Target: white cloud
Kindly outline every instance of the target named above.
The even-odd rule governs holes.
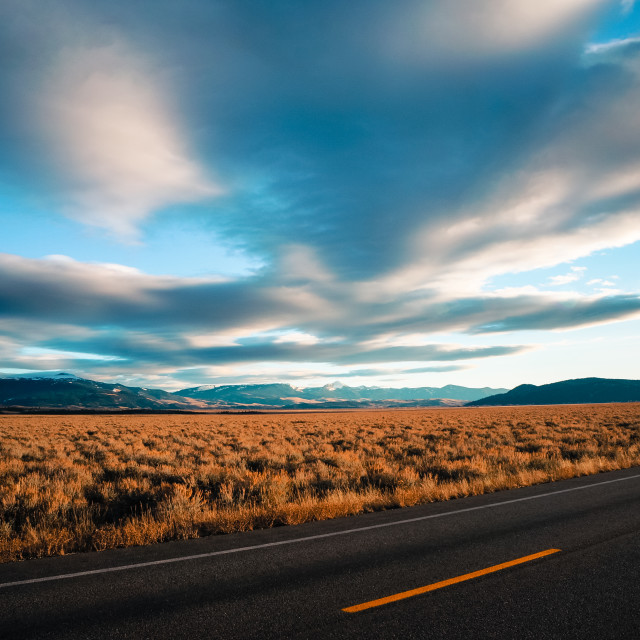
[[[390,26],[387,38],[387,45],[392,54],[408,59],[427,59],[432,56],[440,60],[439,53],[445,52],[450,60],[480,55],[501,55],[533,47],[544,42],[554,35],[576,24],[579,20],[598,8],[606,4],[607,0],[489,0],[462,3],[449,0],[421,4],[419,12]]]
[[[407,266],[369,285],[381,292],[404,290],[425,290],[445,299],[476,294],[490,278],[507,273],[523,272],[581,258],[599,250],[628,245],[640,239],[639,212],[634,209],[596,218],[583,225],[568,225],[550,208],[539,219],[521,227],[509,226],[502,218],[501,212],[484,216],[481,230],[461,234],[453,244],[443,240],[450,225],[431,226],[422,233],[417,233],[413,253],[417,258]]]
[[[319,338],[309,333],[298,331],[288,331],[274,340],[274,344],[284,344],[289,343],[309,345],[313,345],[319,343]]]
[[[564,27],[586,12],[604,3],[600,0],[538,0],[534,2],[527,0],[492,0],[482,3],[468,3],[465,24],[472,25],[472,40],[482,48],[516,49],[526,47],[556,31]],[[454,1],[441,4],[444,15],[460,24],[460,7]]]
[[[553,276],[549,278],[549,283],[553,286],[560,286],[568,284],[576,281],[583,277],[586,267],[572,267],[569,273],[561,275]]]
[[[600,55],[619,50],[629,45],[640,43],[640,37],[630,37],[628,38],[615,39],[602,43],[592,43],[587,45],[584,52],[588,55]]]
[[[22,354],[28,357],[30,361],[34,361],[43,360],[48,362],[53,359],[68,360],[81,360],[104,361],[124,361],[122,357],[92,353],[69,351],[48,348],[36,347],[26,347],[22,350]]]
[[[552,276],[549,280],[552,286],[559,286],[566,285],[579,279],[575,274],[567,274],[565,275]]]
[[[71,46],[62,51],[44,87],[39,110],[41,126],[52,150],[52,157],[67,186],[64,205],[69,215],[86,224],[104,228],[122,237],[134,238],[139,224],[155,211],[177,203],[194,202],[220,194],[221,189],[192,157],[165,90],[153,82],[153,69],[139,54],[123,43],[100,47]]]

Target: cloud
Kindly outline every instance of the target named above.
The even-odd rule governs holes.
[[[443,372],[455,371],[464,369],[466,367],[462,365],[446,365],[444,366],[439,366],[421,367],[401,370],[397,373],[411,374],[416,373],[427,373],[432,372],[436,373]]]
[[[66,361],[88,360],[91,361],[105,361],[109,362],[126,360],[123,358],[99,354],[82,352],[66,351],[55,349],[39,347],[25,347],[20,351],[24,356],[32,361],[41,359],[48,361],[54,359]]]
[[[96,360],[122,358],[134,365],[147,362],[184,367],[213,363],[270,362],[324,362],[338,364],[357,364],[404,361],[456,361],[516,353],[521,347],[458,347],[372,339],[382,332],[403,331],[403,324],[421,322],[414,316],[396,318],[390,323],[378,305],[374,316],[369,304],[344,307],[337,303],[346,295],[338,289],[321,298],[318,294],[308,295],[298,286],[288,286],[268,278],[237,282],[152,276],[107,265],[83,264],[58,256],[43,260],[31,260],[5,255],[0,257],[0,296],[5,335],[13,335],[16,343],[40,349],[39,355],[72,359],[74,353],[96,354]],[[68,336],[71,330],[56,334],[59,326],[80,326],[77,338]],[[252,322],[273,326],[269,331],[257,331]],[[341,328],[345,335],[332,334],[328,328],[333,325]],[[219,340],[206,340],[205,329]],[[390,303],[386,316],[394,310],[395,303]],[[37,339],[38,323],[45,324]],[[21,349],[21,357],[32,353]]]
[[[14,364],[29,362],[27,347],[39,349],[39,355],[68,361],[78,358],[72,354],[95,354],[96,367],[119,357],[131,367],[150,365],[173,368],[263,362],[308,362],[348,365],[409,362],[454,362],[517,354],[527,345],[465,346],[433,343],[433,333],[455,331],[472,335],[511,331],[571,328],[629,318],[640,312],[640,296],[627,294],[595,296],[538,292],[527,294],[493,294],[440,301],[428,295],[418,300],[412,292],[385,300],[357,299],[350,284],[337,283],[311,295],[305,287],[278,282],[276,273],[239,281],[157,277],[108,265],[83,264],[59,257],[33,260],[0,255],[0,332],[12,338]]]
[[[611,279],[604,279],[600,278],[592,279],[587,282],[587,285],[592,286],[596,285],[613,287],[617,284],[613,281],[616,279],[616,276],[612,276]]]
[[[107,335],[94,339],[91,344],[98,352],[108,349],[115,356],[94,358],[98,361],[110,361],[115,357],[131,362],[133,366],[156,364],[178,368],[194,367],[213,364],[217,366],[267,362],[332,364],[337,366],[382,363],[416,362],[450,362],[463,361],[515,354],[525,350],[520,346],[464,347],[457,345],[427,345],[415,348],[391,347],[367,349],[356,343],[345,342],[337,345],[316,345],[284,344],[271,341],[253,342],[233,346],[190,349],[176,337],[170,340],[144,335],[126,333],[118,335]],[[57,353],[67,361],[79,358],[65,354],[76,353],[77,343],[69,339],[50,341],[57,347],[46,347],[46,355],[53,356]]]
[[[640,315],[640,296],[620,294],[589,299],[578,299],[559,301],[555,304],[549,304],[532,312],[506,317],[498,321],[475,326],[470,329],[470,333],[483,333],[504,332],[524,330],[544,330],[567,329],[585,326],[590,326],[615,320],[626,319]]]
[[[626,14],[631,13],[633,9],[635,4],[635,0],[621,0],[623,12]]]
[[[145,64],[138,53],[119,42],[101,47],[69,46],[62,51],[43,89],[39,110],[43,134],[51,147],[51,155],[69,189],[64,195],[63,208],[81,222],[104,228],[124,237],[135,237],[139,226],[150,214],[172,205],[197,201],[221,194],[221,188],[212,181],[205,169],[192,159],[176,118],[167,103],[166,91],[153,84],[153,67]]]
[[[352,51],[339,36],[321,67],[290,68],[286,108],[274,96],[268,109],[252,122],[246,135],[256,139],[277,138],[278,146],[258,149],[263,166],[254,168],[250,177],[262,176],[258,185],[242,186],[231,216],[222,213],[219,223],[254,249],[274,258],[294,238],[312,254],[319,269],[330,268],[338,278],[388,282],[391,290],[404,286],[475,289],[493,275],[555,265],[559,258],[576,259],[603,248],[627,245],[640,238],[637,221],[640,194],[637,189],[637,115],[631,106],[637,102],[640,88],[636,71],[615,65],[584,66],[580,60],[587,29],[554,18],[554,12],[589,12],[588,3],[550,3],[539,10],[552,29],[579,39],[561,55],[543,38],[519,57],[505,56],[500,61],[479,59],[459,75],[448,69],[448,60],[432,52],[436,71],[417,70],[408,61],[392,60],[372,77],[365,69],[380,60],[368,39],[361,50]],[[451,12],[461,33],[475,30],[474,21],[461,19],[456,3],[430,3],[440,11]],[[415,5],[394,3],[396,19],[414,20]],[[499,23],[498,4],[488,4],[478,11]],[[278,69],[270,69],[275,87],[284,81]],[[513,3],[523,11],[538,11],[530,4]],[[421,46],[435,46],[427,36]]]
[[[557,265],[639,241],[640,183],[640,49],[635,37],[584,47],[607,3],[596,0],[489,0],[480,4],[441,1],[264,3],[115,1],[97,8],[70,0],[52,2],[39,22],[37,2],[9,0],[0,10],[1,52],[9,62],[0,69],[0,89],[8,100],[0,115],[0,178],[42,198],[46,209],[62,211],[82,222],[131,239],[162,222],[162,215],[195,216],[194,208],[175,205],[205,202],[196,215],[202,231],[240,247],[264,266],[250,276],[237,279],[154,276],[118,265],[82,263],[60,256],[37,260],[0,255],[0,308],[12,356],[24,363],[24,347],[125,358],[131,367],[182,368],[220,364],[306,362],[384,369],[375,363],[464,361],[518,353],[524,345],[438,347],[438,334],[484,335],[510,331],[563,329],[630,318],[637,312],[637,296],[621,292],[587,296],[556,289],[582,277],[578,267],[550,279],[544,292],[533,286],[492,291],[491,278]],[[55,333],[57,327],[77,327],[79,338]],[[181,256],[167,254],[167,274]],[[112,365],[96,362],[102,372]]]
[[[486,0],[480,3],[437,2],[421,3],[421,10],[403,17],[411,17],[411,22],[400,19],[391,27],[390,42],[393,51],[411,58],[433,56],[435,51],[445,52],[449,60],[461,57],[507,55],[547,42],[559,32],[566,32],[567,26],[579,23],[607,3],[600,0],[540,0],[534,3],[524,0]]]
[[[0,125],[4,148],[0,155],[0,171],[17,179],[37,195],[40,206],[68,215],[81,223],[97,227],[128,241],[138,238],[141,226],[152,214],[176,205],[210,201],[224,191],[211,163],[207,167],[197,155],[187,121],[182,117],[180,101],[172,70],[163,59],[161,50],[149,51],[118,28],[118,24],[86,4],[63,0],[43,5],[30,1],[7,0],[0,9],[4,65],[0,72],[0,89],[6,97]]]
[[[352,283],[334,282],[322,288],[279,279],[279,273],[268,273],[248,279],[188,278],[153,276],[114,265],[80,263],[59,255],[38,261],[0,253],[0,316],[34,322],[46,318],[51,325],[78,326],[93,330],[102,326],[120,327],[124,330],[180,333],[191,347],[204,349],[217,346],[234,346],[249,339],[262,340],[266,337],[283,347],[300,344],[312,348],[346,340],[361,343],[367,347],[390,346],[419,347],[427,342],[430,331],[461,330],[480,324],[488,324],[504,316],[524,315],[555,305],[581,301],[574,294],[562,296],[543,292],[491,294],[445,299],[427,292],[419,296],[410,290],[392,295],[371,295],[367,286],[363,293]],[[612,320],[623,309],[615,306],[610,308]],[[588,299],[590,304],[605,304],[608,300]]]
[[[297,387],[321,386],[337,380],[357,378],[365,384],[368,378],[374,377],[384,385],[391,384],[397,385],[397,377],[407,374],[424,373],[449,373],[466,369],[466,365],[443,365],[406,370],[401,367],[367,368],[356,368],[327,366],[319,367],[313,364],[284,363],[279,366],[264,364],[258,365],[252,364],[233,367],[227,366],[207,366],[188,368],[167,373],[159,374],[156,368],[148,368],[142,367],[136,371],[123,372],[115,368],[111,371],[107,368],[101,369],[98,374],[92,373],[93,377],[114,382],[116,378],[121,384],[154,386],[176,390],[190,386],[204,384],[222,385],[227,384],[255,384],[277,382],[288,382]],[[423,382],[418,382],[413,386],[423,386]],[[82,372],[76,365],[74,370]]]
[[[616,39],[606,42],[588,44],[584,51],[588,56],[595,56],[592,60],[593,63],[602,62],[607,57],[602,54],[615,53],[619,53],[627,48],[640,44],[640,37],[632,37]]]
[[[613,121],[612,114],[591,112],[635,102],[633,76],[620,80],[618,68],[596,71],[581,64],[583,45],[604,2],[585,0],[532,2],[521,0],[461,4],[444,0],[427,3],[410,0],[388,3],[329,1],[284,9],[278,5],[192,2],[180,12],[169,3],[115,3],[112,11],[79,12],[71,0],[60,0],[50,12],[28,66],[43,66],[42,56],[48,55],[47,75],[30,83],[43,88],[39,112],[47,115],[47,132],[68,200],[77,218],[127,235],[155,211],[183,202],[209,200],[225,185],[227,196],[212,200],[207,225],[268,261],[277,261],[287,247],[297,247],[297,265],[305,252],[316,262],[304,268],[329,270],[339,278],[365,280],[408,269],[415,263],[429,281],[440,278],[415,257],[438,250],[448,228],[482,218],[481,233],[444,242],[452,251],[438,253],[448,266],[466,258],[474,262],[506,252],[515,258],[496,263],[493,271],[534,268],[541,260],[519,264],[530,252],[531,239],[565,241],[573,221],[574,233],[590,225],[584,198],[570,202],[576,188],[617,175],[624,158],[607,152],[608,169],[580,179],[566,170],[578,162],[600,164],[592,152],[598,141],[566,158],[553,143],[561,132],[570,150],[595,123]],[[13,19],[14,38],[33,41],[26,26]],[[389,41],[394,39],[409,46],[406,56],[391,55]],[[591,248],[569,237],[574,253],[584,255]],[[602,211],[603,219],[623,214],[617,204]],[[14,1],[13,14],[27,13]],[[602,141],[612,140],[610,130],[602,132]],[[510,216],[520,221],[510,229]]]
[[[549,278],[549,283],[553,286],[560,286],[568,284],[576,281],[583,277],[586,267],[571,267],[570,272],[566,274],[561,275],[553,276]]]
[[[627,59],[634,62],[623,70],[616,64],[575,71],[575,84],[562,97],[566,107],[548,112],[554,116],[542,122],[537,145],[520,165],[493,179],[492,190],[472,203],[455,206],[446,218],[427,216],[422,228],[414,229],[408,252],[414,259],[386,276],[389,288],[397,288],[400,282],[412,287],[464,293],[482,286],[493,276],[547,267],[586,256],[602,249],[632,244],[640,239],[639,213],[640,121],[632,106],[640,97],[640,49]]]
[[[250,281],[241,283],[220,279],[179,278],[166,276],[150,276],[131,269],[123,269],[115,265],[79,263],[71,259],[58,256],[41,260],[30,260],[0,253],[0,271],[8,275],[0,285],[0,295],[5,303],[4,311],[18,317],[47,317],[50,322],[69,322],[82,325],[120,324],[132,327],[145,327],[181,324],[185,327],[221,327],[236,326],[252,318],[256,321],[279,324],[289,315],[303,307],[305,300],[293,300],[287,309],[281,310],[281,292],[253,286]]]
[[[318,343],[319,339],[318,337],[308,333],[297,331],[289,331],[277,337],[274,341],[275,344],[284,344],[289,343],[313,345]]]

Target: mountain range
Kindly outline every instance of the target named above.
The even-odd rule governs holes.
[[[71,412],[132,411],[141,412],[247,410],[251,411],[274,410],[423,407],[430,406],[476,406],[566,404],[640,401],[640,381],[593,378],[570,380],[538,386],[525,384],[512,389],[471,388],[454,385],[412,388],[352,387],[336,382],[321,387],[299,388],[287,384],[203,385],[174,392],[93,381],[62,372],[45,372],[31,375],[0,378],[0,412],[43,412],[50,411]]]
[[[92,381],[64,372],[45,372],[24,376],[0,377],[0,409],[7,411],[59,410],[64,411],[126,411],[185,411],[291,409],[314,409],[435,406],[460,406],[471,400],[507,390],[489,388],[475,389],[452,385],[439,388],[410,388],[350,387],[337,382],[320,387],[302,389],[286,384],[225,385],[219,386],[204,385],[171,393],[167,391]]]
[[[252,405],[256,404],[277,407],[287,406],[329,408],[337,406],[375,406],[379,404],[386,406],[424,406],[461,405],[467,402],[507,391],[506,389],[472,388],[450,385],[439,388],[426,387],[414,388],[390,388],[361,386],[357,387],[350,387],[338,382],[319,387],[299,388],[286,384],[223,385],[219,386],[207,385],[183,389],[175,393],[181,396],[226,405]]]

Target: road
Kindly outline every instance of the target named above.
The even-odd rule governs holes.
[[[448,502],[289,527],[157,545],[0,565],[0,639],[182,638],[519,638],[640,639],[640,467],[631,469]]]

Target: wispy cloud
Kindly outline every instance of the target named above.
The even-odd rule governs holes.
[[[606,279],[598,278],[592,279],[587,282],[587,285],[591,286],[598,285],[602,287],[611,287],[617,284],[613,281],[618,278],[615,276],[611,276],[610,279]]]
[[[640,295],[620,295],[600,296],[592,298],[575,298],[550,302],[538,309],[512,316],[507,315],[502,319],[495,322],[482,324],[471,328],[471,333],[509,332],[523,330],[547,330],[570,329],[578,327],[592,326],[617,320],[640,316]]]
[[[640,44],[640,37],[634,36],[625,38],[615,39],[605,42],[588,44],[584,52],[588,55],[598,56],[602,57],[603,54],[619,52],[623,51],[627,47],[635,46]]]
[[[633,9],[635,4],[635,0],[621,0],[623,12],[627,14],[631,12]]]

